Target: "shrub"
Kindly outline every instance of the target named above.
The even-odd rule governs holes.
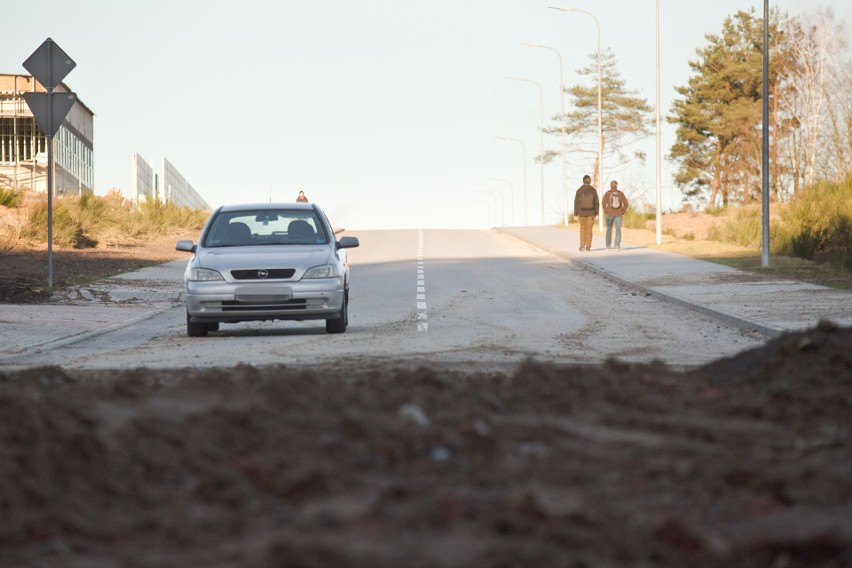
[[[58,200],[54,204],[52,214],[52,233],[53,243],[62,246],[68,246],[76,248],[89,248],[97,245],[97,241],[92,236],[94,225],[92,217],[81,211],[75,198]],[[27,224],[22,231],[22,237],[40,240],[47,240],[48,234],[48,206],[46,202],[38,204],[30,211]]]
[[[133,240],[187,230],[200,231],[209,214],[208,212],[156,202],[143,204],[132,209],[124,208],[116,200],[84,193],[81,197],[70,196],[55,200],[53,210],[53,242],[58,245],[79,248],[95,247],[101,242],[108,246],[132,244]],[[21,233],[23,238],[47,240],[48,215],[46,202],[37,205],[30,212],[28,220]]]
[[[704,213],[713,216],[720,216],[724,215],[727,211],[727,206],[709,206],[704,209]]]
[[[852,174],[841,183],[829,182],[821,182],[807,188],[781,211],[782,224],[773,234],[773,248],[777,253],[795,256],[852,270]]]
[[[22,203],[24,194],[19,190],[17,191],[10,187],[0,185],[0,206],[3,206],[11,208],[17,207]]]
[[[760,247],[762,225],[761,210],[759,206],[744,206],[737,209],[734,219],[728,219],[720,226],[714,224],[708,231],[708,239],[734,244],[748,248]]]
[[[647,220],[652,219],[656,216],[653,211],[650,212],[630,207],[623,216],[622,223],[625,228],[638,229],[644,229]]]

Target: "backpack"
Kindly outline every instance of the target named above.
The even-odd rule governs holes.
[[[595,210],[594,197],[594,193],[588,190],[583,192],[580,196],[579,203],[579,208],[585,210]]]
[[[610,198],[610,207],[613,209],[620,209],[622,204],[619,193],[616,191],[612,191]]]

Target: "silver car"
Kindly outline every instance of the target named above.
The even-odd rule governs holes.
[[[324,212],[314,203],[265,203],[223,206],[214,211],[203,228],[198,245],[189,240],[178,241],[175,249],[194,253],[184,273],[187,334],[191,337],[201,337],[219,329],[219,324],[245,321],[325,319],[327,333],[344,333],[348,324],[349,270],[345,249],[359,246],[358,238],[345,236],[338,240]]]

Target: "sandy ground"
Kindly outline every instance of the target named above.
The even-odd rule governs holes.
[[[203,371],[191,370],[70,373],[56,368],[39,368],[0,376],[0,566],[81,568],[95,566],[274,567],[630,566],[849,567],[852,559],[852,331],[823,323],[819,328],[785,336],[759,348],[690,372],[675,372],[661,364],[558,367],[528,363],[505,375],[387,365],[347,369],[345,364],[311,370],[241,366]]]
[[[344,362],[308,370],[277,366],[233,368],[72,372],[52,367],[0,375],[0,568],[125,566],[132,567],[513,567],[518,566],[625,567],[851,567],[852,551],[852,330],[825,323],[815,329],[786,335],[758,349],[685,373],[658,364],[561,367],[529,363],[507,374],[360,361],[356,369]],[[55,250],[55,286],[60,287],[186,256],[173,250],[175,236],[102,249]],[[45,247],[0,246],[0,302],[47,302]],[[700,238],[695,219],[684,213],[684,228]]]

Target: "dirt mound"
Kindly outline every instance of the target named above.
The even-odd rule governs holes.
[[[661,364],[560,367],[528,362],[510,375],[469,373],[425,368],[338,367],[311,370],[241,366],[232,369],[71,373],[48,367],[0,376],[0,566],[257,566],[412,566],[435,567],[464,566],[851,566],[852,555],[852,330],[826,323],[806,332],[786,335],[765,346],[688,373],[676,372]]]

